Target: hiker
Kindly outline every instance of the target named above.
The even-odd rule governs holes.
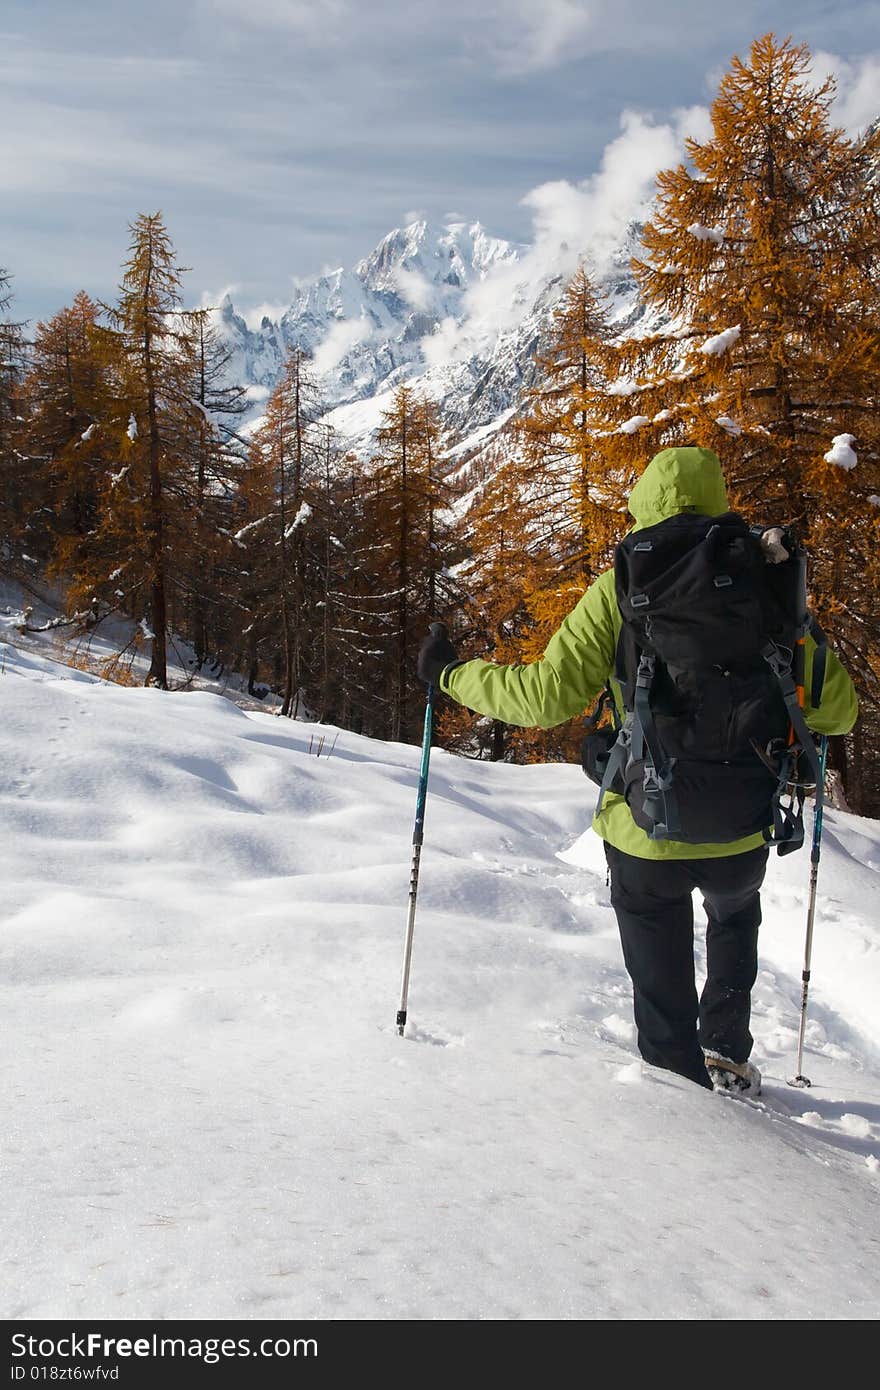
[[[622,786],[622,758],[636,753],[635,742],[616,745],[617,775],[604,787],[592,826],[603,840],[626,968],[631,978],[639,1049],[644,1061],[679,1074],[704,1087],[758,1095],[761,1075],[751,1062],[750,996],[757,972],[757,938],[761,915],[759,892],[768,860],[768,786],[783,789],[786,771],[777,779],[763,769],[765,738],[755,739],[734,767],[713,755],[724,730],[762,711],[754,689],[773,691],[764,697],[776,742],[784,759],[792,700],[787,706],[763,662],[756,674],[744,676],[715,664],[707,673],[708,682],[728,680],[718,698],[727,702],[726,724],[707,720],[705,692],[691,691],[700,719],[690,730],[716,727],[707,762],[697,764],[705,785],[690,810],[691,831],[685,836],[679,814],[687,818],[686,785],[679,788],[675,810],[670,792],[687,775],[667,760],[670,778],[649,784],[644,762],[637,764],[638,778]],[[584,712],[608,685],[620,719],[625,712],[621,682],[613,678],[618,642],[624,622],[612,569],[595,580],[550,641],[541,659],[529,665],[498,665],[482,660],[461,661],[448,639],[437,630],[422,644],[417,665],[420,678],[476,712],[516,726],[550,728]],[[727,523],[749,534],[741,519],[708,522],[729,513],[720,459],[707,448],[668,448],[651,460],[628,499],[634,535],[676,516],[672,528],[722,532]],[[817,639],[808,633],[804,643],[803,716],[795,709],[814,766],[818,766],[802,719],[816,733],[832,735],[850,731],[858,710],[853,684],[833,653],[823,645],[813,681]],[[738,612],[727,574],[716,576],[715,629],[705,640],[721,640],[729,616],[729,642],[751,640]],[[699,1001],[695,985],[692,890],[701,889],[707,916],[707,979]],[[763,544],[767,565],[788,558],[779,530],[765,533]],[[649,738],[638,741],[645,758],[662,721],[642,705]],[[745,807],[750,782],[762,780],[757,824]],[[778,835],[794,834],[794,817],[775,814]],[[693,823],[712,828],[705,843],[694,843]],[[703,640],[697,614],[688,609],[689,630]],[[634,540],[629,549],[650,552],[654,542]],[[744,691],[753,704],[736,705],[732,690]],[[676,732],[667,704],[664,738]]]

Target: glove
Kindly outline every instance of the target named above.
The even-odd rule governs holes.
[[[424,639],[418,655],[417,672],[420,679],[428,685],[438,686],[441,674],[449,667],[462,664],[459,660],[456,652],[449,640],[446,627],[440,623],[431,624],[429,635]]]

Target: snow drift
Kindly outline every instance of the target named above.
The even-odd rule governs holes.
[[[880,1061],[877,1018],[880,825],[828,811],[806,1060],[812,1091],[786,1089],[795,1047],[808,866],[806,856],[771,861],[753,1027],[767,1095],[757,1104],[727,1100],[642,1066],[633,1050],[629,994],[605,886],[601,847],[587,828],[594,791],[574,766],[494,767],[434,753],[406,1040],[395,1031],[418,750],[340,733],[332,757],[308,754],[315,727],[245,712],[218,696],[120,688],[0,643],[3,919],[0,1010],[5,1021],[2,1310],[6,1317],[477,1319],[876,1317]]]

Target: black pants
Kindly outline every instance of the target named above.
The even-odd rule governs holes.
[[[626,967],[632,981],[639,1050],[646,1061],[684,1076],[708,1087],[703,1048],[742,1063],[749,1057],[753,1040],[749,1030],[751,989],[757,975],[757,938],[761,915],[759,892],[766,869],[768,850],[763,848],[721,858],[657,861],[630,856],[605,843],[611,878],[611,900],[617,916]],[[707,914],[707,981],[698,1002],[695,983],[692,890],[701,889]]]

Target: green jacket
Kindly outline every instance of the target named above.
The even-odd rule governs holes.
[[[550,728],[585,712],[611,678],[622,619],[616,599],[613,571],[608,570],[593,583],[552,638],[540,660],[527,665],[498,665],[482,660],[470,660],[442,674],[440,688],[459,704],[516,726]],[[650,463],[632,491],[628,506],[638,530],[686,510],[705,515],[720,515],[729,509],[720,462],[713,452],[699,448],[680,448],[663,450]],[[600,837],[632,856],[662,860],[728,856],[758,847],[765,842],[760,834],[725,844],[688,844],[672,841],[654,841],[636,825],[623,798],[610,793],[592,824]],[[806,722],[817,733],[838,734],[850,731],[859,712],[852,682],[833,653],[828,651],[820,708],[805,707]],[[810,692],[814,640],[807,636],[805,690]]]

